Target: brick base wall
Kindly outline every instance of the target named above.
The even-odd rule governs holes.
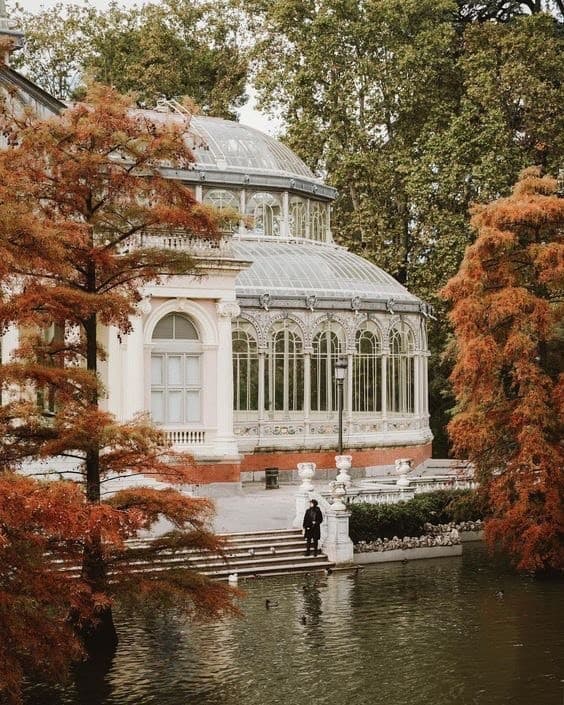
[[[205,484],[219,482],[240,482],[240,472],[261,471],[268,467],[277,467],[282,472],[295,470],[299,462],[315,462],[319,469],[335,468],[335,451],[305,451],[295,452],[277,451],[250,454],[243,457],[240,463],[198,463],[193,474],[193,481],[198,484]],[[412,459],[414,468],[432,456],[432,443],[422,445],[386,447],[363,449],[343,450],[344,454],[349,454],[353,456],[352,468],[362,468],[379,465],[392,465],[397,458],[407,457]]]
[[[297,463],[307,461],[316,463],[319,468],[334,468],[336,451],[301,451],[299,452],[283,452],[255,453],[244,457],[241,463],[241,472],[263,470],[268,467],[277,467],[282,471],[296,470]],[[345,449],[342,454],[352,455],[352,468],[364,468],[369,466],[393,464],[397,458],[405,457],[412,458],[414,467],[432,456],[432,443],[423,445],[371,448],[349,450]]]
[[[195,484],[203,484],[227,482],[240,482],[240,463],[198,463],[191,473],[191,481]]]

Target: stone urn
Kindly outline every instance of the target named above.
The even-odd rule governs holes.
[[[407,475],[412,469],[411,465],[412,461],[410,458],[403,458],[401,459],[396,459],[395,464],[395,471],[399,476],[396,482],[396,485],[401,488],[406,488],[410,486],[410,481],[407,477]]]
[[[312,481],[315,474],[316,464],[312,462],[306,462],[302,463],[298,463],[297,467],[298,469],[298,474],[302,481],[302,485],[300,486],[300,490],[305,492],[309,492],[315,490]]]
[[[329,486],[333,500],[331,505],[331,509],[338,511],[343,511],[348,508],[343,500],[347,493],[346,490],[346,486],[343,482],[335,481],[329,482]]]
[[[352,485],[352,479],[349,473],[352,463],[352,455],[336,455],[335,460],[336,466],[339,472],[336,478],[336,482],[341,483],[347,488]]]

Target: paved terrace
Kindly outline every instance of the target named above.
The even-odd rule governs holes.
[[[300,482],[297,478],[291,482],[280,482],[280,489],[266,490],[264,480],[245,483],[239,488],[231,486],[226,487],[219,484],[213,485],[203,485],[196,488],[195,494],[213,499],[216,505],[217,512],[214,524],[215,531],[219,533],[247,532],[254,531],[291,528],[295,513],[295,496]],[[392,466],[381,466],[370,469],[370,479],[397,477]],[[410,474],[410,476],[420,476],[437,474],[437,464],[421,465]],[[315,490],[327,490],[328,480],[314,480]],[[451,464],[443,460],[440,466],[443,472],[448,472]],[[331,479],[335,478],[338,472],[335,468]],[[356,484],[363,480],[355,480]]]

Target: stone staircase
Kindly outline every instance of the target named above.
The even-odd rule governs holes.
[[[223,555],[204,553],[195,549],[163,550],[149,558],[145,556],[147,547],[151,540],[139,539],[127,542],[134,556],[129,562],[129,567],[133,572],[154,573],[174,569],[185,568],[197,571],[217,580],[226,580],[236,572],[238,579],[272,576],[304,572],[320,571],[334,566],[322,552],[317,557],[304,555],[305,543],[300,530],[267,530],[258,532],[221,534],[225,544],[225,550]],[[61,569],[78,577],[80,569],[76,566],[61,565]]]
[[[273,530],[257,532],[224,534],[222,537],[226,543],[225,559],[217,557],[196,563],[194,567],[204,573],[217,579],[226,579],[230,574],[237,573],[239,578],[261,576],[271,576],[283,574],[314,571],[332,568],[334,564],[330,563],[326,555],[320,552],[317,557],[304,555],[305,543],[301,530]]]

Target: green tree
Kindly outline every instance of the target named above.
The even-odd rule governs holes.
[[[440,359],[449,335],[445,304],[436,293],[457,270],[465,250],[474,239],[467,219],[470,204],[506,195],[521,169],[535,162],[554,170],[562,159],[564,63],[562,57],[562,28],[555,17],[524,8],[524,3],[393,2],[386,0],[299,2],[250,0],[240,4],[252,14],[248,23],[254,42],[255,79],[264,108],[280,113],[286,124],[285,140],[314,169],[324,174],[340,193],[334,209],[333,230],[338,240],[377,263],[436,308],[436,320],[430,324],[432,428],[436,438],[435,451],[443,455],[449,450],[443,430],[453,400],[448,383],[449,363]],[[482,22],[469,11],[494,7],[507,13],[500,21]],[[467,21],[461,26],[460,11],[468,11]]]
[[[245,91],[247,62],[236,41],[237,15],[224,0],[190,2],[186,0],[166,0],[126,9],[113,2],[105,12],[89,4],[58,3],[54,7],[34,13],[19,11],[14,16],[26,33],[26,47],[13,60],[14,66],[58,98],[67,99],[81,94],[86,76],[111,86],[123,93],[135,92],[142,103],[153,106],[160,98],[179,99],[186,95],[192,98],[205,113],[231,118],[246,99]]]

